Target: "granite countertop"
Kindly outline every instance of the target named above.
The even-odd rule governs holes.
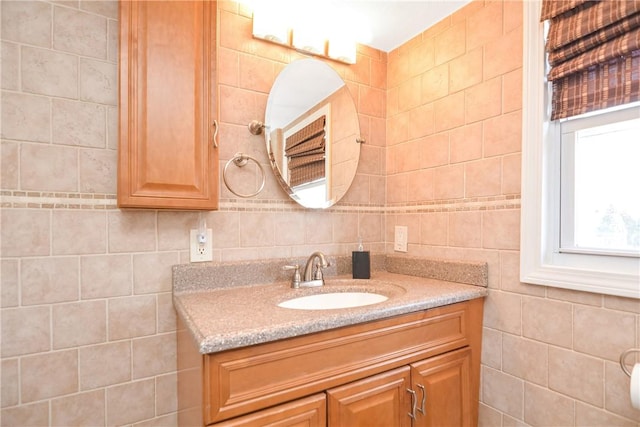
[[[256,284],[235,286],[176,290],[174,285],[174,305],[181,319],[192,334],[201,354],[205,354],[293,337],[441,306],[487,296],[486,287],[430,278],[380,271],[372,271],[370,280],[352,279],[349,273],[325,278],[325,286],[321,288],[292,289],[289,282],[281,281],[269,284]],[[364,291],[381,293],[389,297],[386,301],[371,305],[352,308],[323,310],[305,310],[282,308],[277,305],[281,302],[301,296],[324,292]]]

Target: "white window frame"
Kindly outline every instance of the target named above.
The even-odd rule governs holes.
[[[541,0],[523,2],[523,103],[521,236],[520,257],[520,281],[527,283],[640,299],[640,259],[631,257],[601,256],[559,252],[560,172],[558,151],[560,134],[558,124],[550,121],[549,83],[545,80],[544,26],[539,22]]]

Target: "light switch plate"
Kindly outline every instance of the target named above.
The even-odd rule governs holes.
[[[398,252],[407,252],[408,242],[408,226],[395,226],[394,250]]]
[[[200,243],[198,239],[198,230],[192,229],[190,232],[190,262],[201,262],[212,261],[213,257],[212,250],[212,229],[206,229],[206,239],[204,243]]]

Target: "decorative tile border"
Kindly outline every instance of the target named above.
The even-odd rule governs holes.
[[[468,211],[512,209],[519,209],[521,201],[520,195],[508,195],[506,196],[496,196],[396,204],[392,204],[387,206],[362,204],[338,204],[322,212],[350,212],[380,214],[401,214]],[[116,194],[86,193],[44,192],[8,190],[1,190],[0,195],[0,207],[5,208],[64,209],[87,209],[110,210],[117,210]],[[220,199],[219,212],[305,212],[311,210],[302,207],[290,200],[257,199],[253,200],[235,199]]]

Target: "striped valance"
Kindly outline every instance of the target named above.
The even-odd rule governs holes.
[[[546,78],[553,83],[552,109],[551,120],[568,117],[600,109],[640,100],[640,0],[591,1],[585,0],[543,0],[542,20],[550,19],[546,48],[551,68]]]

